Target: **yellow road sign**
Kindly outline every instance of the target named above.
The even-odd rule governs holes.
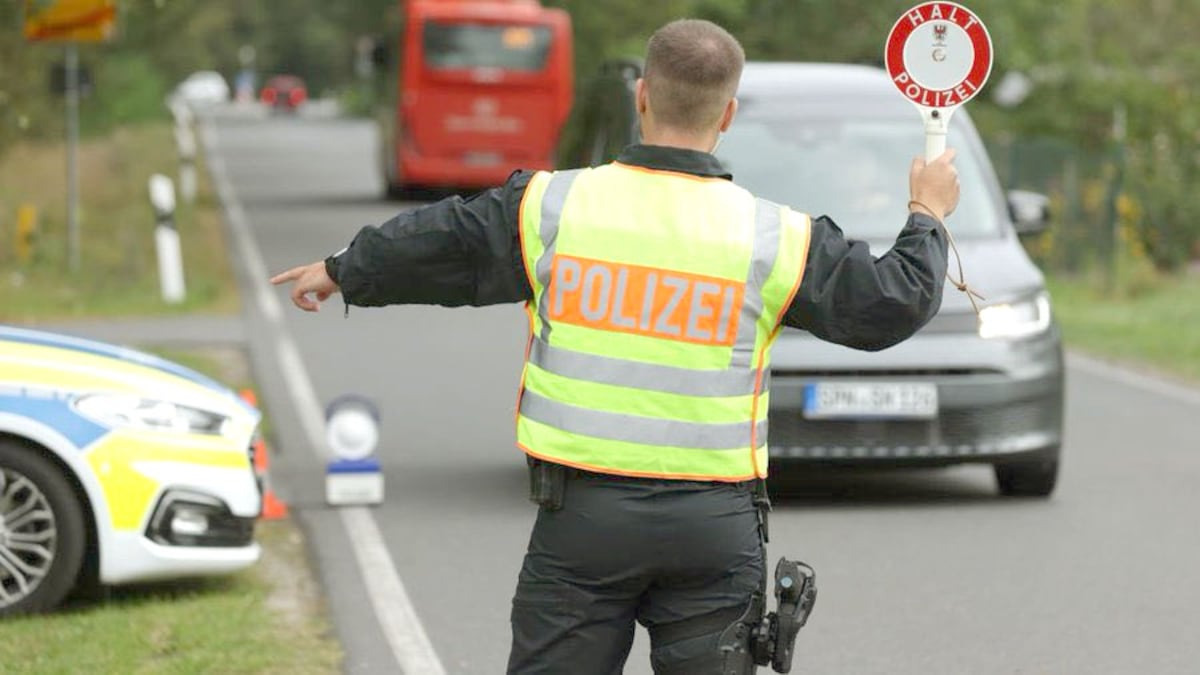
[[[27,40],[38,41],[98,42],[110,39],[114,33],[117,9],[115,0],[25,0],[26,18],[23,32]]]

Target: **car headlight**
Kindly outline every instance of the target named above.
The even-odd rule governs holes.
[[[1049,295],[1044,292],[1026,300],[989,306],[981,309],[979,319],[979,335],[984,338],[1022,338],[1038,334],[1048,329],[1051,322],[1051,313]]]
[[[80,397],[74,405],[80,413],[104,426],[130,428],[142,430],[221,435],[229,430],[231,420],[228,416],[168,401],[148,399],[126,394],[93,394]]]

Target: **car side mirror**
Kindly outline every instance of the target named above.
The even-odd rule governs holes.
[[[1008,208],[1016,232],[1020,235],[1028,235],[1041,233],[1048,227],[1050,216],[1049,198],[1045,195],[1030,191],[1013,189],[1008,192]]]

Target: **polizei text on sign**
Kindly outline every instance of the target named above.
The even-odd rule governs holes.
[[[885,50],[886,68],[896,87],[909,99],[918,105],[930,108],[946,108],[961,105],[978,93],[989,75],[992,61],[992,46],[986,28],[975,14],[958,4],[946,2],[927,2],[913,8],[900,17],[890,32]]]

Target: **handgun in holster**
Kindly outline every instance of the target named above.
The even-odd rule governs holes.
[[[766,600],[763,592],[756,592],[743,617],[720,636],[719,647],[726,655],[726,672],[742,674],[751,672],[754,668],[747,663],[752,661],[754,665],[770,665],[776,673],[790,673],[795,644],[800,628],[804,626],[816,600],[815,571],[805,563],[781,558],[776,566],[775,585],[776,611],[766,614]]]
[[[816,594],[815,571],[808,565],[802,562],[780,558],[775,571],[775,586],[776,610],[765,617],[755,637],[755,660],[758,665],[770,665],[776,673],[790,673],[795,644],[799,631],[806,623],[815,603]]]
[[[530,476],[530,493],[529,497],[531,501],[548,510],[558,510],[562,508],[566,477],[566,466],[529,457],[528,461]]]

